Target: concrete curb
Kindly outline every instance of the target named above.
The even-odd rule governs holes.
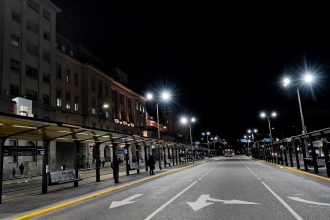
[[[155,179],[180,171],[191,168],[205,162],[205,161],[202,162],[190,165],[183,167],[177,168],[158,174],[157,175],[144,178],[118,186],[111,187],[107,189],[85,196],[65,202],[53,205],[46,208],[43,208],[39,210],[28,213],[18,217],[14,218],[16,220],[25,220],[34,218],[42,216],[55,211],[83,202],[90,200],[109,194],[113,192],[133,186],[151,180]]]
[[[320,180],[330,183],[330,178],[321,176],[304,171],[295,169],[290,167],[288,167],[281,165],[277,164],[273,164],[273,163],[261,160],[256,160],[259,162],[267,164],[272,166],[277,167],[281,169],[287,170],[295,173],[299,173],[299,174],[307,176]]]

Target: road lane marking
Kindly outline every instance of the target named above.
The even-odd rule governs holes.
[[[188,205],[195,211],[197,211],[207,206],[214,204],[213,202],[221,202],[222,204],[229,205],[245,205],[260,204],[258,203],[257,203],[245,201],[233,199],[234,200],[223,200],[211,198],[210,195],[206,194],[202,194],[195,202],[187,202]],[[213,201],[211,202],[206,202],[208,201]]]
[[[270,192],[280,203],[282,203],[283,206],[298,220],[303,220],[302,217],[299,216],[286,202],[271,189],[265,182],[261,181],[261,182]]]
[[[201,180],[202,178],[201,177],[197,180]]]
[[[171,199],[156,210],[143,220],[149,220],[151,219],[158,213],[171,203],[177,198],[180,196],[186,191],[198,182],[196,181],[195,181],[175,196]]]
[[[312,201],[307,200],[297,197],[288,197],[289,199],[300,202],[310,204],[322,206],[330,206],[330,203],[324,203]]]
[[[137,201],[132,201],[132,200],[137,198],[143,195],[144,194],[136,194],[134,195],[129,197],[123,200],[119,201],[112,201],[111,205],[110,205],[109,209],[118,207],[129,204],[136,202]]]

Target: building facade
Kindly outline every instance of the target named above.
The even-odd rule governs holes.
[[[0,112],[17,114],[55,121],[130,134],[142,135],[146,124],[145,98],[128,88],[125,83],[115,80],[111,72],[105,71],[94,62],[97,58],[78,44],[72,42],[56,32],[56,15],[62,11],[49,0],[0,0]],[[41,158],[37,156],[5,156],[4,170],[5,178],[11,177],[12,170],[17,168],[21,162],[25,164],[27,175],[41,171],[41,167],[37,160]],[[52,142],[50,146],[50,166],[56,169],[63,164],[70,166],[70,155],[74,153],[72,148],[63,143]],[[82,164],[93,164],[92,147],[85,144],[80,147]],[[31,140],[8,140],[5,145],[26,146],[42,146],[42,144]],[[111,153],[109,146],[101,146],[101,159],[109,158]],[[25,102],[31,102],[31,106],[20,106]],[[119,78],[126,79],[123,73]],[[31,111],[28,115],[25,111]]]

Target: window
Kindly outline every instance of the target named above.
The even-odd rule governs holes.
[[[66,49],[64,45],[61,46],[61,51],[64,52],[65,52],[65,48]]]
[[[50,33],[48,31],[44,31],[43,34],[43,38],[48,41],[50,41]]]
[[[20,48],[20,37],[16,35],[12,34],[11,37],[11,45],[17,48]]]
[[[35,56],[39,56],[39,47],[33,44],[29,43],[27,43],[26,46],[26,51],[31,54]]]
[[[79,106],[78,101],[79,100],[78,96],[75,96],[74,101],[74,111],[78,112],[77,111],[79,110]]]
[[[92,85],[92,91],[95,91],[95,80],[93,78],[91,83],[92,83],[91,87]]]
[[[38,25],[28,21],[27,24],[27,26],[26,26],[28,30],[29,30],[34,33],[37,34],[39,33],[39,29]]]
[[[43,95],[43,103],[46,104],[50,104],[50,96],[48,95]]]
[[[50,82],[50,74],[45,72],[43,74],[43,82],[47,83],[48,85]]]
[[[79,82],[78,84],[78,73],[75,73],[74,78],[74,85],[77,86],[78,86]]]
[[[108,118],[109,118],[109,114],[110,116],[109,111],[105,111],[105,117]]]
[[[19,87],[16,85],[10,85],[10,95],[15,97],[19,96]]]
[[[67,69],[66,76],[66,80],[65,78],[66,83],[70,83],[71,79],[70,80],[71,70],[69,69]]]
[[[45,10],[43,12],[43,16],[46,20],[50,21],[51,19],[51,13]]]
[[[124,105],[124,95],[122,94],[120,94],[120,104]]]
[[[61,103],[62,99],[62,94],[60,90],[57,90],[56,95],[56,99],[57,105],[56,103],[57,107],[61,107],[62,105],[62,101]]]
[[[16,73],[20,73],[20,62],[14,59],[11,59],[10,63],[10,67],[11,71]]]
[[[59,64],[57,66],[57,79],[60,79],[58,80],[62,79],[62,66],[63,65]]]
[[[107,93],[109,93],[108,89],[108,85],[105,85],[105,95],[107,98],[109,94]]]
[[[50,56],[51,58],[50,52],[46,51],[43,51],[43,60],[49,63],[50,63],[51,60]]]
[[[38,69],[30,66],[28,64],[26,67],[26,75],[33,78],[37,79],[38,77]]]
[[[140,104],[136,103],[136,108],[137,112],[139,109],[139,105]]]
[[[14,12],[13,10],[12,15],[12,20],[18,23],[19,25],[21,22],[21,14],[17,12]]]
[[[70,100],[71,97],[69,93],[67,93],[66,96],[66,109],[71,109]]]
[[[26,89],[26,98],[32,100],[36,101],[37,99],[37,92],[29,89]]]
[[[37,3],[33,0],[27,0],[27,6],[36,12],[39,12],[39,8],[40,8],[39,4]]]

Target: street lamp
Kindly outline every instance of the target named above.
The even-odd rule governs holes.
[[[247,136],[252,139],[252,143],[254,143],[254,137],[253,133],[255,133],[255,135],[258,131],[255,127],[255,129],[247,129],[247,133],[252,135]],[[248,142],[247,155],[249,155],[249,139]]]
[[[205,136],[206,134],[207,140],[207,146],[209,150],[209,154],[210,152],[209,142],[208,135],[209,137],[211,133],[208,131],[206,132],[202,132],[202,136]]]
[[[270,133],[269,133],[271,140],[271,142],[273,142],[272,133],[271,125],[270,120],[271,116],[273,118],[277,117],[277,113],[274,111],[272,112],[270,113],[272,114],[270,114],[263,112],[260,113],[260,117],[264,119],[265,118],[267,118],[268,122],[269,130]]]
[[[185,117],[183,117],[180,119],[181,123],[185,125],[186,124],[188,123],[189,127],[190,136],[190,140],[191,146],[193,145],[192,136],[192,126],[191,124],[196,122],[196,118],[195,117],[191,117],[189,121],[188,118],[184,116]]]
[[[301,101],[299,87],[298,88],[298,83],[296,83],[296,88],[298,100],[299,107],[301,120],[303,134],[308,132],[307,131],[305,124],[304,118]],[[310,72],[311,71],[306,71],[302,76],[301,81],[304,85],[308,85],[311,86],[315,81],[315,77],[314,73]],[[282,82],[283,87],[288,87],[290,86],[292,82],[290,78],[288,77],[284,77],[282,81]]]
[[[159,102],[166,102],[170,101],[170,100],[172,96],[170,92],[168,91],[162,91],[159,96],[159,97],[156,101],[157,118],[157,122],[158,126],[157,125],[158,131],[158,139],[160,139],[160,130],[159,113]],[[149,92],[146,95],[146,97],[148,101],[152,101],[154,98],[153,94]]]

